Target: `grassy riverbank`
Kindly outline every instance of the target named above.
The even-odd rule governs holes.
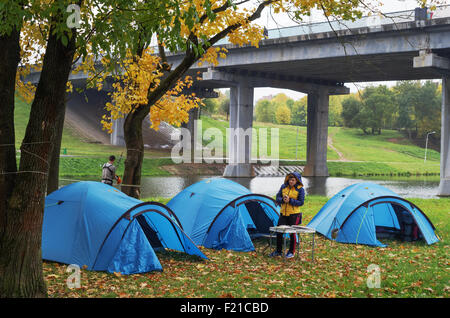
[[[429,180],[439,180],[439,174],[440,164],[423,164],[423,162],[414,164],[408,163],[392,162],[394,163],[372,162],[350,162],[328,161],[327,164],[330,176],[337,177],[365,177],[387,179],[396,178],[425,177]],[[279,165],[297,165],[304,166],[307,161],[291,161],[281,160]]]
[[[359,129],[349,129],[338,127],[329,127],[328,158],[328,165],[330,176],[355,177],[393,177],[430,176],[437,179],[440,171],[439,153],[433,150],[428,151],[426,164],[423,159],[424,149],[416,146],[397,131],[383,130],[381,135],[364,135]],[[62,138],[60,172],[60,177],[98,177],[101,173],[100,167],[111,153],[119,158],[121,154],[126,154],[126,148],[88,142],[69,128],[65,127]],[[289,125],[278,125],[254,122],[255,129],[267,128],[269,142],[270,140],[270,128],[278,128],[280,140],[279,155],[282,165],[304,165],[306,154],[306,127],[300,127]],[[221,169],[212,169],[207,165],[197,165],[194,170],[190,168],[166,170],[161,166],[174,165],[170,158],[170,151],[164,150],[145,150],[144,165],[142,171],[144,176],[166,176],[179,172],[209,175]],[[16,147],[20,150],[20,142],[24,136],[29,114],[29,105],[17,98],[15,113],[16,137]],[[202,132],[209,128],[218,128],[223,136],[223,154],[226,154],[226,129],[230,124],[226,121],[202,116]],[[119,176],[123,170],[124,159],[118,169]],[[211,141],[204,141],[205,146]],[[270,150],[270,142],[268,148]]]
[[[425,178],[428,180],[439,180],[439,165],[431,165],[392,163],[356,162],[328,162],[329,175],[333,177],[356,177],[380,179],[387,179],[398,178],[407,179],[413,177]],[[149,176],[191,175],[220,175],[224,168],[225,164],[220,165],[204,164],[192,164],[188,165],[184,164],[175,165],[170,158],[145,158],[143,163],[142,176]],[[94,156],[90,157],[60,157],[60,177],[98,177],[101,173],[101,165],[106,162],[106,156]],[[306,161],[281,161],[279,165],[297,165],[304,166]],[[124,158],[118,168],[118,174],[123,176],[124,162]],[[168,165],[171,169],[165,169]]]
[[[450,285],[448,241],[450,232],[449,213],[450,199],[411,199],[411,201],[421,207],[436,227],[441,239],[439,243],[429,246],[423,243],[414,243],[391,241],[387,248],[378,248],[361,245],[342,244],[330,241],[318,236],[314,263],[307,261],[310,257],[308,253],[302,254],[302,261],[295,259],[285,261],[280,258],[269,258],[263,250],[267,245],[266,241],[255,241],[256,251],[247,253],[201,249],[209,257],[208,261],[175,252],[164,252],[157,254],[165,271],[125,276],[118,273],[113,274],[81,270],[81,288],[69,290],[66,285],[66,279],[71,273],[66,273],[67,265],[44,261],[44,271],[49,291],[50,297],[257,297],[449,297]],[[329,199],[319,196],[308,196],[303,209],[305,225]],[[368,288],[366,284],[368,275],[367,268],[371,263],[380,266],[381,288]],[[166,203],[169,199],[153,198],[146,198]]]
[[[415,145],[396,130],[383,130],[380,135],[365,135],[360,129],[337,127],[329,127],[328,149],[327,156],[328,160],[374,162],[379,162],[390,163],[394,162],[409,163],[419,163],[424,161],[424,149]],[[270,128],[279,128],[279,151],[280,159],[294,159],[297,152],[297,158],[301,159],[306,157],[306,127],[301,127],[290,125],[282,125],[254,122],[253,126],[258,132],[260,128],[267,128],[268,134],[268,148],[270,152]],[[216,128],[220,130],[224,139],[224,154],[227,146],[225,140],[226,130],[229,126],[228,122],[224,120],[215,119],[208,117],[202,117],[202,130],[204,131],[210,128]],[[427,156],[427,164],[439,164],[440,153],[434,150],[428,149]]]
[[[61,146],[61,154],[63,155],[88,158],[94,158],[96,157],[107,158],[111,153],[119,157],[121,153],[126,154],[126,150],[125,147],[121,147],[92,142],[92,140],[88,140],[75,132],[69,127],[65,125],[63,132]],[[20,145],[24,136],[28,122],[30,110],[30,105],[21,100],[20,97],[16,97],[14,119],[15,129],[16,149],[20,150]],[[145,158],[154,158],[171,156],[167,150],[155,150],[145,149]],[[101,127],[100,122],[98,127]]]
[[[101,168],[106,161],[108,156],[101,157],[64,157],[60,158],[60,177],[90,177],[101,176],[102,169]],[[161,168],[163,166],[173,164],[172,159],[158,158],[145,158],[143,162],[142,173],[143,176],[170,176],[169,172]],[[124,158],[118,166],[117,174],[121,176],[123,175],[124,165]]]
[[[335,177],[360,177],[389,178],[425,177],[433,179],[439,179],[440,166],[439,161],[439,153],[433,150],[429,152],[430,155],[425,163],[420,156],[423,150],[417,146],[409,144],[404,140],[405,146],[384,140],[379,136],[369,136],[369,140],[364,147],[356,130],[336,127],[330,127],[330,132],[335,132],[339,143],[335,142],[333,147],[342,149],[341,155],[359,160],[352,161],[348,160],[328,160],[329,175]],[[87,144],[87,148],[77,148],[76,143],[70,148],[63,141],[63,145],[72,152],[82,156],[66,157],[61,157],[60,170],[60,176],[96,176],[100,174],[100,165],[105,162],[106,155],[112,153],[118,157],[122,153],[126,153],[124,148],[103,145],[102,155],[88,149],[93,145]],[[165,176],[172,174],[161,167],[174,164],[170,157],[170,151],[147,151],[142,171],[144,176]],[[298,165],[302,166],[306,165],[306,160],[295,160],[295,149],[292,145],[292,134],[296,128],[292,126],[280,129],[280,141],[287,149],[282,151],[287,153],[291,152],[292,157],[285,160],[280,159],[280,165]],[[194,169],[172,169],[173,173],[180,170],[185,174],[191,173],[208,175],[217,171],[207,164],[196,164]],[[400,138],[398,132],[392,131],[386,133],[385,139]],[[123,169],[123,161],[119,168],[118,173],[121,174]],[[301,141],[299,136],[299,144],[306,143],[306,137]],[[337,155],[334,151],[329,149],[329,153]],[[287,142],[282,138],[287,134]],[[365,158],[363,152],[368,152]]]
[[[364,135],[361,130],[338,127],[329,127],[328,149],[327,154],[329,172],[330,176],[373,177],[383,176],[390,177],[431,176],[438,177],[440,172],[440,152],[428,149],[426,162],[424,162],[424,149],[415,145],[396,130],[383,130],[381,135]],[[280,165],[305,165],[306,149],[306,127],[300,127],[289,125],[279,125],[255,122],[253,126],[258,132],[260,128],[267,128],[269,144],[268,148],[270,152],[270,128],[279,128],[279,149]],[[223,153],[226,153],[226,144],[225,140],[226,130],[229,126],[227,121],[202,116],[202,130],[205,131],[210,128],[215,128],[220,130],[223,136]],[[301,160],[296,160],[296,156]]]

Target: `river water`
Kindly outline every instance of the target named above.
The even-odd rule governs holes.
[[[353,184],[363,182],[371,182],[376,183],[390,189],[403,197],[424,198],[438,198],[436,194],[438,190],[439,181],[435,179],[431,180],[426,178],[421,179],[415,178],[399,180],[392,179],[388,180],[363,179],[334,177],[303,177],[303,182],[307,195],[320,195],[330,197],[346,187]],[[211,176],[169,176],[165,177],[142,177],[141,198],[156,197],[164,197],[169,198],[174,196],[190,185],[206,178],[211,178]],[[251,178],[228,178],[239,183],[247,188],[252,192],[272,196],[276,194],[285,177],[255,177]],[[74,182],[74,180],[62,180],[60,185],[65,185]]]

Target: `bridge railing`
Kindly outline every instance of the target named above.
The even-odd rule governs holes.
[[[336,31],[360,28],[364,27],[375,28],[383,25],[414,21],[415,19],[415,10],[406,10],[404,11],[393,12],[380,14],[374,14],[370,16],[365,16],[354,21],[338,20],[333,20],[322,22],[303,24],[287,27],[272,29],[268,29],[268,39],[282,38],[284,37],[304,35],[313,34]],[[428,19],[450,17],[450,5],[445,5],[437,7],[434,11],[428,10]],[[219,45],[229,44],[228,39],[223,39],[216,44]]]
[[[354,21],[338,20],[333,20],[322,22],[308,23],[292,26],[273,29],[268,29],[268,39],[273,39],[286,37],[320,33],[343,30],[354,29],[365,27],[374,28],[378,27],[382,25],[414,21],[415,19],[415,10],[407,10],[401,11],[380,14],[378,15],[365,16]],[[428,19],[433,19],[450,17],[450,5],[437,6],[433,11],[428,10]],[[230,44],[227,38],[217,41],[217,45],[221,45]],[[157,46],[152,46],[152,47],[156,53],[158,49]],[[165,53],[171,55],[174,53],[170,53],[168,49]],[[79,65],[82,61],[78,61],[75,66]]]

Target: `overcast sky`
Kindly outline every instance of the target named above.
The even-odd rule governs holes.
[[[368,0],[365,2],[374,6],[381,1],[382,6],[376,6],[380,11],[384,13],[408,10],[412,10],[418,6],[417,0],[382,0],[380,1]],[[282,14],[276,15],[271,14],[267,8],[263,12],[260,19],[257,20],[258,24],[263,25],[270,29],[278,28],[296,25],[296,23],[287,16]],[[296,100],[302,98],[305,94],[288,90],[280,89],[276,89],[267,87],[265,88],[255,88],[254,95],[254,100],[255,102],[262,97],[270,95],[275,95],[279,93],[283,93]],[[319,22],[326,21],[323,15],[318,11],[314,11],[311,17],[304,22]],[[357,84],[359,88],[363,88],[364,86],[371,85],[385,84],[390,86],[395,84],[395,82],[373,82],[371,83],[359,83]],[[346,83],[346,86],[350,88],[351,92],[357,92],[357,87],[351,83]]]

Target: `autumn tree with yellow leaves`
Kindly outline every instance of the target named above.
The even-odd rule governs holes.
[[[153,32],[157,36],[158,52],[153,52],[150,48],[150,43],[139,38],[134,46],[135,50],[128,50],[126,59],[119,64],[124,73],[117,76],[111,103],[106,106],[110,113],[109,118],[104,118],[103,123],[106,129],[111,130],[111,119],[125,117],[124,132],[127,151],[122,191],[131,196],[139,198],[140,194],[139,189],[144,150],[142,135],[142,122],[149,113],[153,128],[157,129],[161,120],[177,125],[189,121],[188,111],[202,103],[195,94],[183,95],[183,89],[191,87],[193,79],[185,76],[189,68],[197,62],[218,65],[218,58],[226,58],[227,50],[213,45],[226,37],[230,43],[241,46],[246,45],[257,46],[263,37],[263,27],[255,23],[265,8],[271,6],[274,13],[289,12],[298,20],[307,15],[315,8],[323,11],[325,15],[351,19],[362,15],[357,6],[361,3],[357,0],[340,1],[328,0],[262,0],[258,1],[242,0],[193,0],[167,2],[166,7],[167,11],[172,13],[166,19],[162,19]],[[146,11],[151,7],[144,5],[127,9],[135,13],[138,27],[146,34],[150,34],[145,24],[138,22],[146,20]],[[166,62],[165,50],[184,54],[183,60],[174,68]]]

